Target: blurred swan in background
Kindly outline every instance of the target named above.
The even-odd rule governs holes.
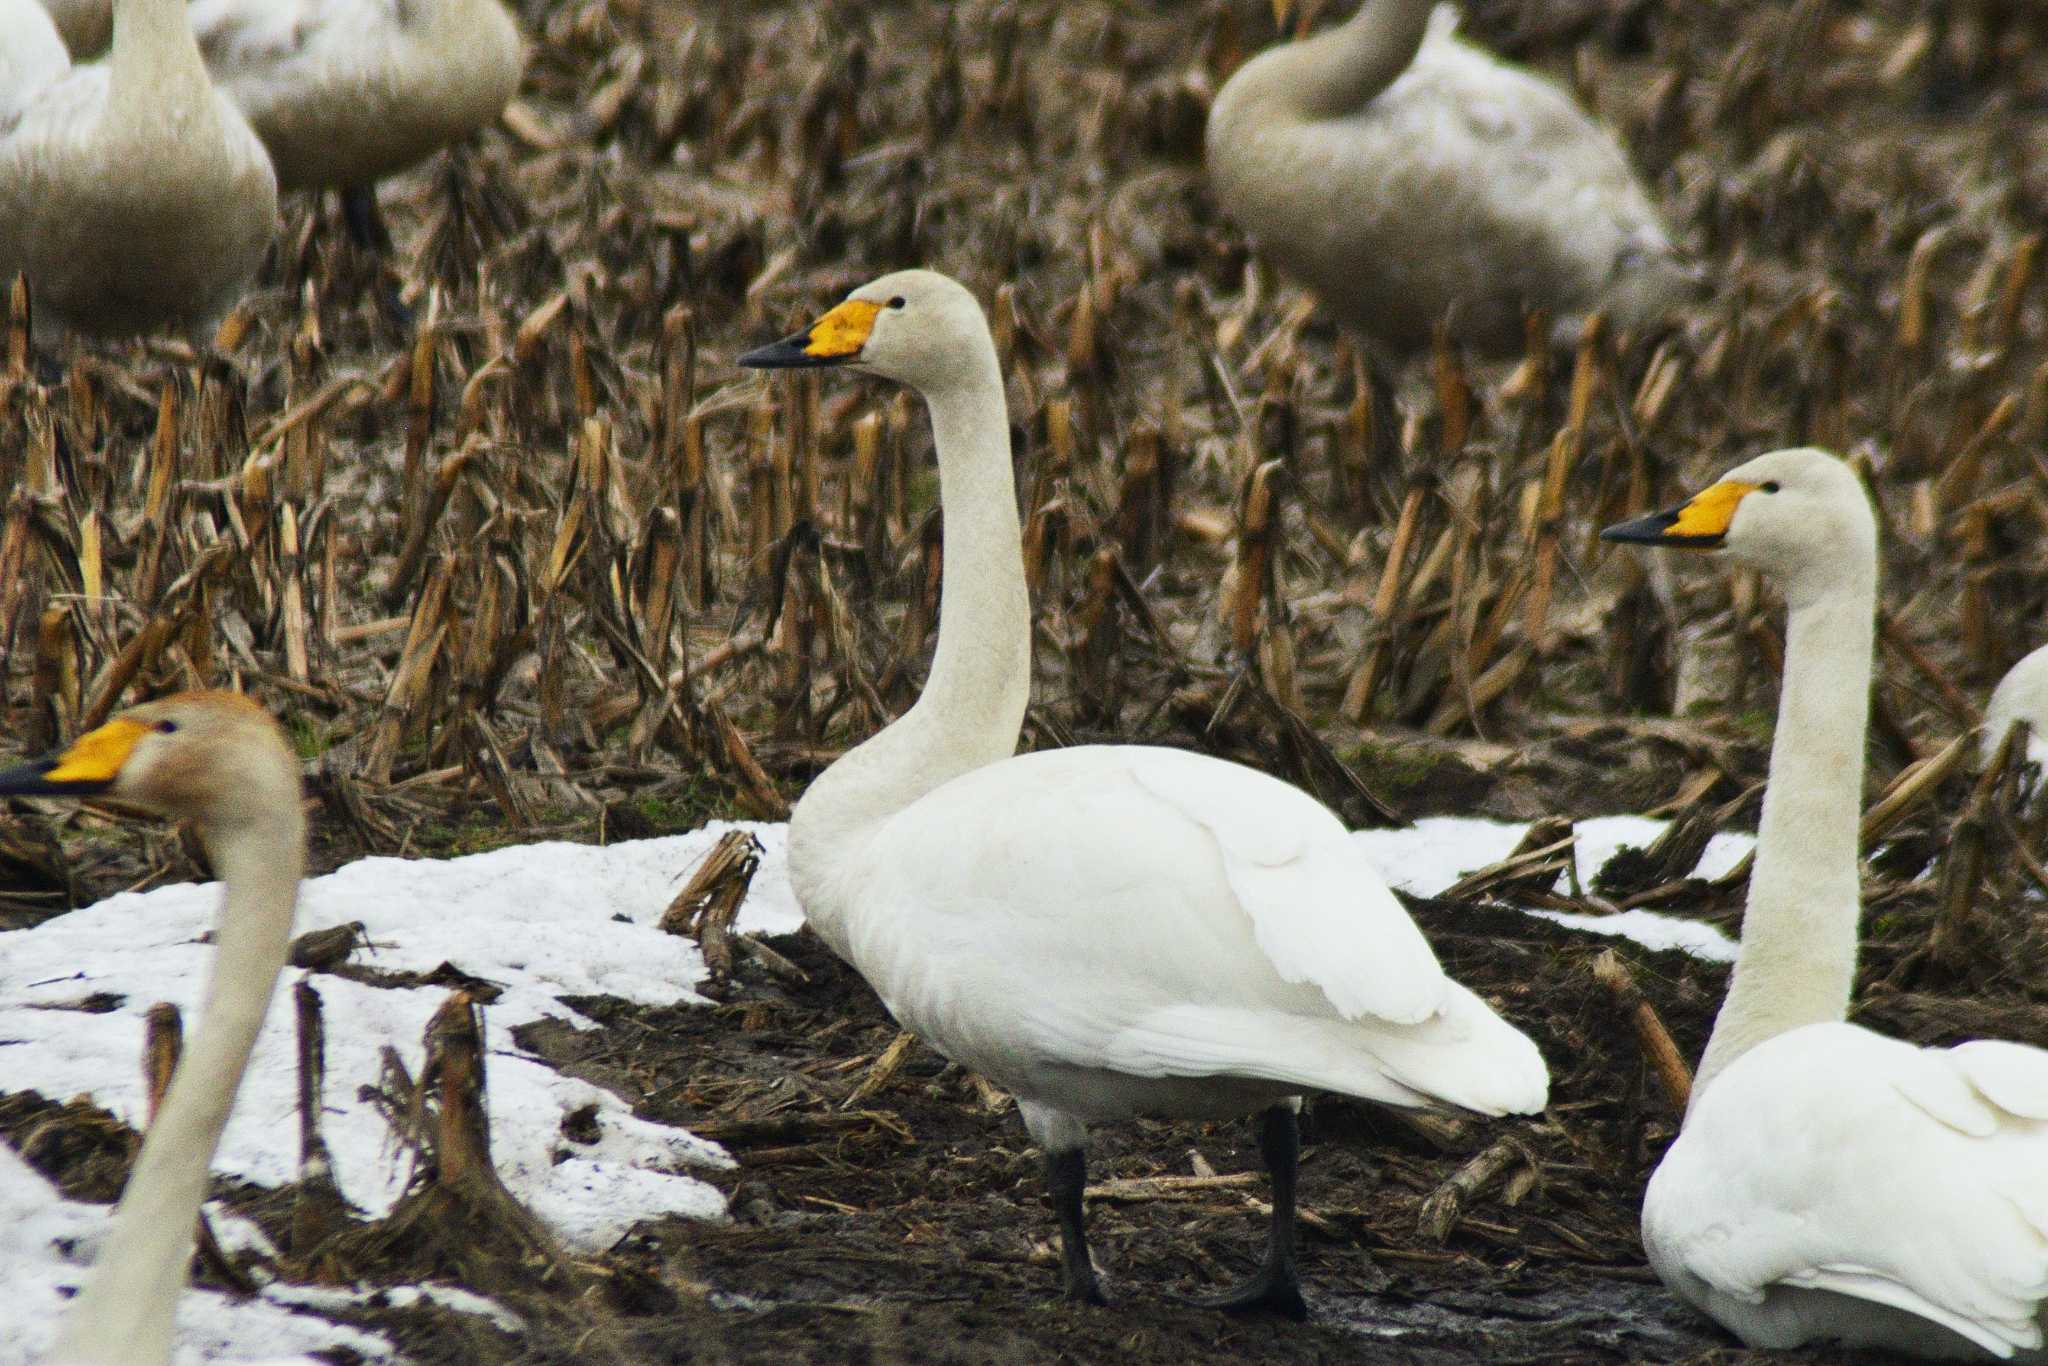
[[[1447,312],[1457,338],[1491,350],[1513,350],[1523,343],[1525,310],[1541,307],[1559,327],[1594,309],[1605,309],[1617,327],[1654,326],[1697,287],[1614,136],[1553,83],[1454,38],[1455,10],[1428,0],[1367,0],[1347,23],[1310,38],[1273,48],[1245,63],[1219,90],[1208,116],[1205,160],[1218,202],[1277,266],[1310,288],[1339,322],[1397,348],[1421,347]]]

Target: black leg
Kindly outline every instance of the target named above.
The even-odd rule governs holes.
[[[1097,1305],[1107,1304],[1099,1285],[1087,1247],[1084,1224],[1083,1199],[1086,1181],[1085,1149],[1077,1147],[1063,1152],[1048,1152],[1046,1161],[1048,1180],[1054,1206],[1061,1228],[1065,1296],[1069,1301]]]
[[[339,191],[346,228],[351,239],[358,248],[380,256],[387,255],[393,250],[389,232],[380,214],[373,186],[352,186]]]
[[[1233,1312],[1273,1312],[1301,1321],[1309,1316],[1301,1293],[1295,1258],[1294,1235],[1299,1136],[1296,1109],[1284,1103],[1267,1109],[1260,1118],[1260,1145],[1271,1179],[1272,1215],[1267,1247],[1260,1269],[1251,1278],[1223,1294],[1190,1301],[1199,1306]]]

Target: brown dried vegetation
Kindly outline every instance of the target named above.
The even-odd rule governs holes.
[[[1678,817],[1668,837],[1560,895],[1561,831],[1417,912],[1451,967],[1537,1036],[1558,1075],[1552,1112],[1533,1124],[1410,1123],[1325,1102],[1311,1114],[1305,1266],[1324,1326],[1222,1324],[1159,1298],[1175,1282],[1220,1280],[1255,1242],[1242,1134],[1172,1125],[1103,1136],[1095,1222],[1121,1308],[1099,1316],[1053,1307],[1035,1165],[999,1098],[898,1036],[860,985],[808,941],[749,949],[707,886],[684,917],[722,945],[721,1006],[652,1012],[592,1001],[601,1035],[537,1032],[527,1045],[734,1149],[733,1226],[659,1226],[575,1268],[532,1235],[528,1277],[475,1276],[529,1311],[529,1343],[415,1310],[386,1322],[421,1360],[1320,1359],[1365,1348],[1346,1322],[1402,1322],[1412,1359],[1612,1359],[1716,1350],[1645,1278],[1633,1223],[1641,1182],[1673,1130],[1670,1059],[1644,1064],[1645,1011],[1696,1057],[1722,974],[1683,957],[1599,948],[1489,900],[1739,917],[1742,880],[1686,877],[1707,835],[1752,820],[1782,646],[1770,596],[1750,577],[1607,550],[1591,534],[1768,447],[1814,441],[1856,458],[1881,503],[1886,579],[1872,741],[1863,1020],[1931,1043],[1981,1032],[2048,1044],[2047,809],[2008,771],[1975,784],[1956,764],[1983,693],[2048,621],[2048,309],[2040,278],[2048,24],[2024,3],[1475,0],[1465,26],[1480,42],[1562,76],[1621,133],[1714,287],[1667,337],[1585,332],[1574,351],[1484,366],[1447,345],[1403,362],[1354,347],[1255,262],[1200,188],[1204,103],[1231,65],[1275,36],[1263,0],[1144,5],[1012,0],[939,7],[571,0],[525,7],[536,59],[503,128],[388,193],[412,330],[377,307],[376,270],[309,201],[295,202],[261,286],[205,344],[32,356],[17,288],[0,373],[0,708],[21,749],[58,742],[138,696],[195,685],[240,685],[283,714],[308,756],[323,868],[366,852],[447,852],[544,836],[613,839],[693,826],[710,813],[780,817],[811,775],[914,698],[931,642],[942,565],[924,420],[911,396],[868,381],[745,378],[728,363],[884,269],[926,263],[959,275],[987,301],[1007,368],[1039,648],[1028,745],[1106,738],[1185,744],[1275,769],[1362,823],[1445,810],[1528,817],[1645,809]],[[160,833],[139,860],[99,815],[0,818],[0,914],[19,927],[121,884],[194,874],[194,851]],[[0,1099],[0,1129],[81,1193],[100,1192],[125,1140],[103,1114]],[[417,1275],[428,1244],[352,1233],[345,1274],[375,1281]]]

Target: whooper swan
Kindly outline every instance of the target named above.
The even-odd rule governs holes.
[[[268,157],[233,103],[212,88],[180,0],[116,0],[111,52],[104,61],[73,67],[38,0],[0,0],[0,280],[28,272],[41,324],[59,324],[89,334],[126,335],[203,323],[230,305],[258,266],[275,229],[276,182]]]
[[[213,76],[239,105],[270,151],[283,189],[340,188],[351,232],[365,246],[374,238],[374,182],[407,168],[497,119],[515,94],[525,66],[519,28],[498,0],[193,0],[192,19]]]
[[[1789,604],[1783,687],[1738,962],[1702,1062],[1683,1127],[1649,1184],[1642,1216],[1643,1242],[1662,1281],[1755,1348],[1785,1348],[1823,1339],[1932,1356],[2041,1355],[2048,1290],[2048,1051],[1999,1040],[1923,1049],[1844,1022],[1856,965],[1860,897],[1858,835],[1877,584],[1876,524],[1866,492],[1852,470],[1825,452],[1779,450],[1741,466],[1676,510],[1608,528],[1606,539],[1720,551],[1776,580]]]
[[[1430,0],[1367,0],[1347,23],[1309,39],[1274,48],[1245,63],[1216,94],[1207,123],[1206,164],[1218,201],[1274,263],[1312,289],[1338,321],[1397,348],[1418,348],[1448,311],[1459,338],[1498,352],[1521,345],[1525,309],[1540,306],[1559,324],[1599,307],[1624,328],[1657,323],[1693,289],[1692,278],[1615,139],[1556,85],[1454,38],[1455,11]]]
[[[198,1027],[142,1146],[90,1279],[68,1311],[49,1362],[54,1366],[157,1366],[170,1360],[174,1314],[192,1256],[196,1216],[207,1190],[209,1168],[285,959],[305,850],[297,761],[278,726],[264,711],[236,693],[185,693],[127,711],[79,740],[55,759],[0,772],[0,795],[105,796],[156,814],[190,820],[226,890],[216,930],[217,953]]]
[[[1065,1292],[1074,1301],[1103,1302],[1083,1230],[1085,1124],[1142,1115],[1215,1118],[1262,1111],[1261,1144],[1274,1189],[1270,1241],[1259,1273],[1212,1306],[1304,1314],[1292,1248],[1299,1095],[1314,1087],[1400,1106],[1452,1105],[1487,1114],[1538,1112],[1546,1103],[1548,1075],[1534,1044],[1443,973],[1427,943],[1332,812],[1292,786],[1239,765],[1164,747],[1086,746],[1015,756],[1030,678],[1030,625],[1003,384],[984,314],[964,287],[937,273],[907,270],[863,286],[804,332],[740,358],[759,368],[847,365],[910,385],[928,402],[938,458],[947,553],[935,661],[916,706],[819,776],[794,811],[789,840],[791,876],[812,927],[865,977],[898,1020],[951,1059],[1014,1092],[1030,1134],[1043,1149],[1063,1237]]]
[[[2042,646],[2021,659],[1996,686],[1987,706],[1979,760],[1986,766],[1994,759],[2007,731],[2017,722],[2025,721],[2030,729],[2026,758],[2039,765],[2048,766],[2048,646]]]

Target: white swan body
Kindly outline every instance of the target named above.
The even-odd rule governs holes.
[[[283,188],[363,187],[412,165],[497,119],[516,92],[525,64],[518,27],[498,0],[193,0],[192,21],[213,76],[247,116],[269,150]]]
[[[2016,722],[2025,721],[2030,728],[2027,756],[2034,763],[2048,767],[2048,646],[2042,646],[2024,657],[2005,675],[1994,689],[1986,709],[1980,761],[1988,765],[1995,756],[2007,732]]]
[[[1843,1022],[1854,976],[1860,897],[1857,839],[1876,597],[1876,526],[1863,485],[1843,463],[1817,450],[1778,451],[1743,465],[1678,510],[1609,529],[1609,539],[1724,550],[1777,580],[1790,606],[1783,689],[1738,965],[1706,1051],[1682,1129],[1648,1184],[1642,1234],[1652,1265],[1670,1288],[1755,1347],[1786,1348],[1820,1340],[1934,1356],[2041,1357],[2048,1314],[2048,1051],[2008,1042],[1976,1041],[1945,1050],[1916,1047]]]
[[[1176,750],[1097,745],[1013,757],[1028,694],[1030,629],[1002,382],[985,320],[973,297],[947,277],[910,270],[867,285],[802,334],[742,359],[757,366],[851,364],[917,387],[929,403],[940,468],[946,556],[938,645],[927,687],[909,713],[827,769],[795,809],[790,832],[791,874],[811,925],[873,985],[897,1018],[943,1053],[1014,1091],[1031,1134],[1048,1153],[1065,1236],[1069,1296],[1100,1299],[1079,1223],[1084,1124],[1139,1114],[1212,1117],[1268,1109],[1265,1145],[1275,1182],[1275,1229],[1262,1279],[1226,1305],[1303,1312],[1292,1278],[1293,1098],[1312,1086],[1404,1105],[1450,1104],[1490,1114],[1541,1110],[1548,1077],[1535,1045],[1443,974],[1427,944],[1331,812],[1293,787],[1241,766]]]
[[[237,693],[190,693],[131,709],[82,738],[57,759],[0,773],[0,795],[100,795],[161,814],[190,818],[224,884],[224,906],[216,927],[216,956],[197,1030],[148,1131],[89,1281],[67,1312],[49,1366],[162,1366],[170,1360],[176,1304],[186,1281],[198,1211],[208,1189],[209,1169],[286,956],[305,852],[297,760],[277,724]]]
[[[75,67],[51,59],[64,51],[47,16],[33,0],[0,0],[0,279],[26,270],[34,291],[39,326],[56,323],[90,334],[125,335],[203,323],[228,308],[260,264],[275,227],[276,182],[267,154],[233,104],[212,88],[186,20],[184,0],[118,0],[111,53],[104,61]]]
[[[1217,94],[1208,119],[1205,160],[1218,201],[1272,261],[1313,290],[1339,322],[1400,348],[1423,346],[1447,312],[1458,338],[1504,351],[1522,344],[1524,310],[1540,306],[1559,324],[1599,307],[1625,328],[1655,324],[1694,289],[1693,278],[1615,139],[1555,84],[1454,38],[1455,12],[1430,0],[1367,0],[1348,23],[1315,37],[1272,49],[1245,63]]]

